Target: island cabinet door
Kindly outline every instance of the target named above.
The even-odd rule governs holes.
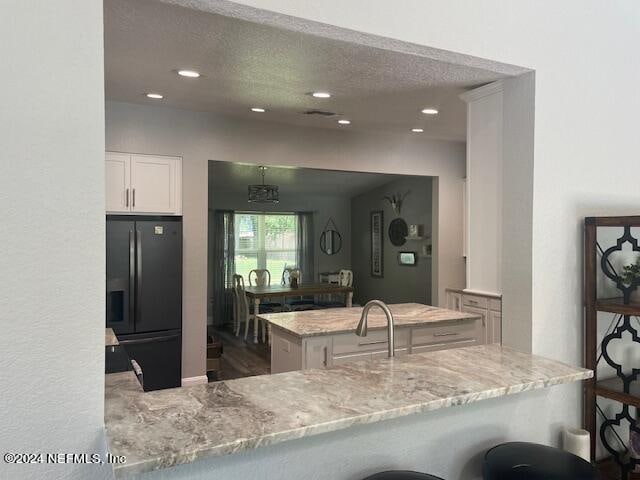
[[[300,339],[289,334],[277,328],[272,327],[271,332],[271,372],[272,374],[298,370],[302,370],[302,343]]]
[[[302,368],[304,369],[321,368],[325,368],[330,365],[331,347],[331,337],[320,336],[318,337],[309,337],[304,340],[304,356]]]
[[[488,339],[487,343],[501,343],[501,326],[502,322],[501,319],[502,317],[500,312],[491,310],[488,314],[488,336],[487,334]]]

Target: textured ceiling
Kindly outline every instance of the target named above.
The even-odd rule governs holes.
[[[464,103],[458,99],[459,92],[502,78],[506,75],[474,67],[462,66],[405,53],[400,53],[286,30],[210,13],[193,10],[152,0],[105,0],[105,59],[106,93],[108,99],[136,103],[156,103],[193,110],[208,111],[292,124],[326,128],[349,128],[354,130],[376,132],[405,132],[413,127],[425,128],[425,135],[435,138],[465,140],[466,112]],[[308,109],[319,109],[337,112],[354,123],[348,127],[339,126],[336,118],[312,117],[300,113]],[[200,79],[180,78],[174,71],[181,68],[195,69],[204,74]],[[330,91],[334,96],[330,99],[316,99],[306,94],[318,90]],[[144,92],[161,92],[166,97],[159,102],[146,99]],[[441,111],[437,116],[426,116],[419,112],[422,107],[435,107]],[[254,105],[269,109],[264,115],[248,111]]]
[[[268,167],[265,176],[265,183],[278,185],[281,195],[305,194],[318,195],[347,196],[352,197],[397,179],[398,175],[336,171],[304,168]],[[215,191],[228,191],[246,194],[248,185],[261,183],[260,171],[257,166],[237,163],[218,161],[210,161],[209,168],[209,186]]]

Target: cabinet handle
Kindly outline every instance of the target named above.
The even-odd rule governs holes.
[[[364,346],[382,344],[386,344],[387,342],[387,340],[381,340],[379,341],[373,341],[365,342],[361,342],[357,345],[361,346]]]
[[[322,349],[324,350],[324,354],[323,365],[326,367],[328,363],[328,349],[326,346]]]
[[[129,207],[129,188],[126,189],[125,202],[125,206],[128,207]]]
[[[134,187],[132,190],[132,207],[135,207],[135,201],[136,197],[135,193],[136,191]]]
[[[452,332],[448,333],[436,333],[435,332],[434,337],[438,337],[453,336],[459,335],[459,332]]]
[[[478,305],[478,302],[474,300],[468,300],[468,303],[472,305]]]

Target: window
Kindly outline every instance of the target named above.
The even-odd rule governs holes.
[[[296,265],[297,259],[297,245],[298,223],[297,215],[293,214],[235,213],[235,267],[236,273],[243,276],[248,286],[248,273],[253,269],[268,269],[271,274],[271,284],[276,285],[280,283],[283,270],[287,266],[292,267]]]

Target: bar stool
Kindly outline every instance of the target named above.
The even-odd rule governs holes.
[[[600,479],[600,475],[595,467],[580,457],[556,448],[527,442],[511,442],[498,445],[489,450],[485,455],[483,469],[483,480],[585,480]]]
[[[392,471],[379,472],[366,478],[362,480],[443,480],[442,478],[427,474],[413,471],[407,471],[396,470]]]

